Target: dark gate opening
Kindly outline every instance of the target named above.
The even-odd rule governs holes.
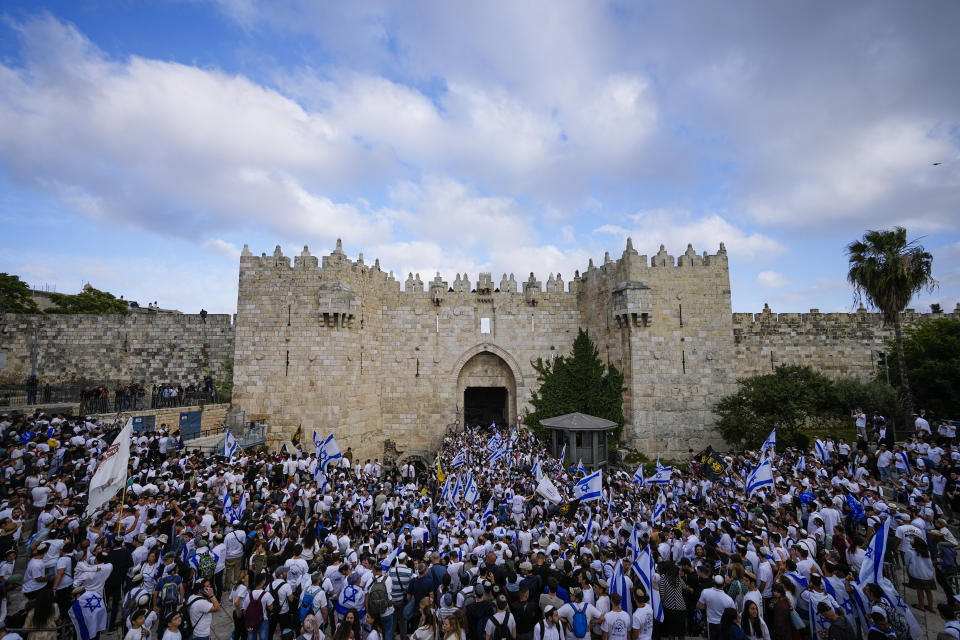
[[[464,394],[464,410],[465,424],[487,427],[493,422],[500,426],[506,425],[508,395],[505,387],[466,387]]]

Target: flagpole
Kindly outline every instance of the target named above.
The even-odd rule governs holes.
[[[122,525],[122,517],[123,509],[125,498],[126,483],[126,479],[125,479],[122,493],[120,510],[119,514],[118,523],[118,530],[117,535],[119,538]]]

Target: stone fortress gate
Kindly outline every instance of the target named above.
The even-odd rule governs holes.
[[[722,243],[717,254],[697,254],[691,247],[677,260],[662,248],[652,259],[637,253],[629,240],[620,258],[589,266],[566,283],[561,274],[547,274],[545,284],[532,273],[519,283],[512,273],[494,282],[490,273],[481,273],[476,281],[458,273],[451,283],[438,275],[425,284],[418,274],[409,274],[403,284],[378,265],[348,258],[339,241],[333,253],[318,259],[306,249],[292,260],[279,250],[256,257],[245,247],[240,260],[238,306],[235,327],[234,400],[251,416],[264,416],[270,426],[268,441],[275,446],[291,438],[301,424],[307,445],[313,430],[324,436],[333,431],[344,449],[350,445],[361,458],[383,457],[388,441],[404,454],[428,454],[449,427],[464,424],[516,424],[538,382],[530,361],[568,353],[580,327],[587,330],[605,359],[625,372],[625,441],[644,450],[676,456],[715,440],[711,408],[716,399],[735,390],[734,344],[727,256]]]

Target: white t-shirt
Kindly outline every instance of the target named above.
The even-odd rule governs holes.
[[[192,596],[189,602],[189,614],[194,626],[193,636],[198,637],[209,637],[211,628],[212,616],[211,612],[213,605],[210,601],[198,596]]]
[[[654,617],[652,607],[648,604],[645,605],[636,609],[633,614],[632,619],[632,628],[637,631],[637,640],[652,640],[653,623]]]
[[[499,611],[499,610],[489,618],[484,629],[487,636],[492,637],[496,628],[496,626],[502,624],[506,615],[507,618],[507,625],[511,633],[515,638],[516,632],[516,627],[513,615],[507,611]]]
[[[723,591],[716,588],[703,589],[703,591],[698,602],[706,604],[706,618],[708,624],[720,624],[723,611],[728,608],[735,608],[736,606],[732,598]]]
[[[620,611],[611,611],[605,614],[605,619],[601,626],[602,630],[608,633],[608,640],[628,640],[629,635],[632,624],[631,616],[622,610]]]

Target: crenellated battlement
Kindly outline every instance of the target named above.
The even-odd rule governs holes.
[[[880,312],[871,312],[861,305],[855,312],[839,312],[821,313],[819,309],[812,309],[807,313],[773,313],[766,303],[761,313],[733,313],[733,328],[747,331],[768,328],[772,326],[791,327],[835,325],[839,327],[853,327],[859,325],[882,325],[883,321]],[[918,312],[911,308],[905,309],[902,315],[904,324],[908,325],[936,318],[949,318],[960,319],[960,302],[951,313],[937,313]]]
[[[717,254],[697,253],[689,243],[685,252],[677,258],[667,252],[664,246],[651,258],[635,251],[631,238],[627,238],[626,247],[620,258],[612,259],[609,252],[605,253],[602,264],[597,267],[591,258],[584,272],[576,271],[574,276],[568,283],[560,273],[548,273],[545,280],[533,272],[521,284],[514,273],[503,273],[496,287],[491,273],[480,273],[476,282],[466,273],[457,272],[452,280],[446,280],[439,272],[426,288],[419,273],[409,273],[403,283],[402,293],[425,294],[437,298],[447,298],[449,294],[473,294],[485,296],[503,294],[521,294],[532,301],[543,295],[578,295],[585,282],[606,281],[610,289],[620,283],[650,277],[657,278],[683,274],[688,269],[698,267],[728,269],[726,248],[721,241]],[[318,280],[335,280],[360,275],[369,276],[400,291],[400,283],[393,274],[382,271],[378,257],[372,266],[366,264],[363,254],[359,253],[356,260],[351,260],[343,249],[342,242],[339,238],[334,249],[330,254],[319,258],[311,254],[307,245],[293,261],[284,255],[279,244],[270,255],[265,252],[256,257],[245,243],[240,258],[241,279],[244,274],[269,273],[272,278],[283,278],[286,272],[303,276],[315,274]],[[441,297],[439,283],[443,283],[445,289]]]

